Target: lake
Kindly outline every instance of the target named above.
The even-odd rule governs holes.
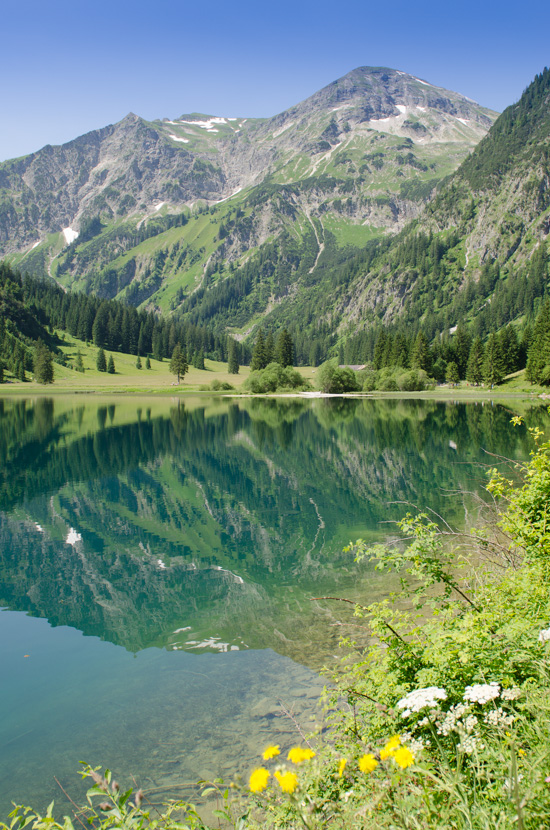
[[[64,795],[53,777],[79,801],[84,790],[76,774],[80,761],[109,766],[124,783],[138,782],[153,799],[190,795],[197,779],[246,775],[267,743],[280,742],[284,748],[300,740],[295,723],[308,732],[320,718],[316,703],[325,681],[318,673],[323,665],[335,666],[341,635],[362,635],[345,604],[314,597],[341,596],[367,603],[386,595],[391,584],[369,564],[356,565],[343,547],[358,536],[379,543],[395,533],[393,522],[409,510],[431,508],[461,527],[465,511],[458,491],[480,491],[496,456],[527,459],[531,446],[525,427],[511,426],[512,408],[487,402],[462,404],[415,400],[182,399],[72,397],[0,400],[0,817],[6,817],[12,800],[43,808],[53,799],[65,810]],[[549,426],[546,408],[523,405],[528,425]]]

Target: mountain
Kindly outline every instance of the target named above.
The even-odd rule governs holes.
[[[352,327],[400,321],[416,326],[421,322],[429,337],[462,321],[471,322],[481,335],[521,318],[527,319],[536,312],[547,289],[548,271],[546,243],[550,229],[550,71],[546,68],[526,90],[518,102],[506,109],[472,153],[449,178],[439,185],[436,193],[419,218],[397,235],[387,247],[371,256],[367,268],[357,265],[356,272],[333,301],[341,311],[339,318],[342,331]]]
[[[370,240],[400,229],[418,215],[440,180],[454,171],[489,129],[497,115],[466,98],[397,70],[362,66],[288,110],[267,120],[192,114],[150,123],[131,113],[119,123],[87,134],[59,147],[48,146],[33,154],[0,164],[0,252],[29,272],[48,272],[64,285],[170,312],[180,311],[243,338],[260,318],[280,313],[297,294],[322,293],[316,275],[323,262],[331,267],[341,259],[341,252],[361,248]]]

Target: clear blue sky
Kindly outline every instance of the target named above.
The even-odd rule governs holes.
[[[537,73],[550,63],[550,3],[546,0],[450,3],[445,0],[392,0],[388,3],[355,0],[327,3],[316,0],[148,0],[71,0],[3,0],[0,22],[1,113],[0,160],[32,152],[47,144],[63,143],[87,131],[118,121],[131,111],[146,118],[172,117],[195,111],[228,116],[273,116],[360,65],[391,66],[460,93],[499,111],[515,101]]]

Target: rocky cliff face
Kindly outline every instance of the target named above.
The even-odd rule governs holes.
[[[399,71],[364,67],[355,70],[294,107],[268,120],[183,115],[180,119],[148,123],[132,113],[117,124],[90,133],[59,147],[48,146],[29,156],[0,164],[0,244],[2,253],[21,252],[68,227],[77,233],[84,218],[99,214],[110,220],[134,216],[141,220],[162,203],[174,211],[194,204],[198,200],[211,204],[226,199],[271,177],[288,183],[327,173],[332,161],[341,156],[344,149],[356,156],[358,145],[375,138],[383,140],[377,152],[385,153],[384,140],[391,136],[409,138],[414,148],[441,145],[434,156],[445,156],[445,165],[455,166],[488,130],[495,115],[457,94],[443,90]],[[374,175],[351,176],[360,191],[366,191],[378,176]]]

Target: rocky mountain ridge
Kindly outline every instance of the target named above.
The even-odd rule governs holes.
[[[383,68],[360,67],[286,111],[266,120],[192,114],[150,123],[131,113],[117,124],[89,133],[59,147],[46,147],[32,155],[0,164],[0,254],[12,256],[14,262],[34,273],[46,270],[67,286],[97,291],[102,296],[125,296],[131,303],[146,302],[166,312],[178,308],[185,297],[203,283],[209,267],[215,281],[223,279],[225,265],[239,266],[269,241],[291,233],[300,244],[307,235],[318,249],[309,268],[314,267],[331,234],[337,244],[361,245],[371,237],[401,228],[418,213],[441,177],[453,171],[491,126],[496,114],[457,94],[433,86],[406,73]],[[91,243],[82,232],[97,218],[102,230]],[[187,228],[163,238],[179,214],[185,216]],[[154,228],[159,244],[139,247],[146,229]],[[199,212],[208,210],[211,228],[206,232]],[[165,267],[174,252],[174,244],[179,244],[177,262]],[[165,261],[160,266],[154,257],[160,252]]]

